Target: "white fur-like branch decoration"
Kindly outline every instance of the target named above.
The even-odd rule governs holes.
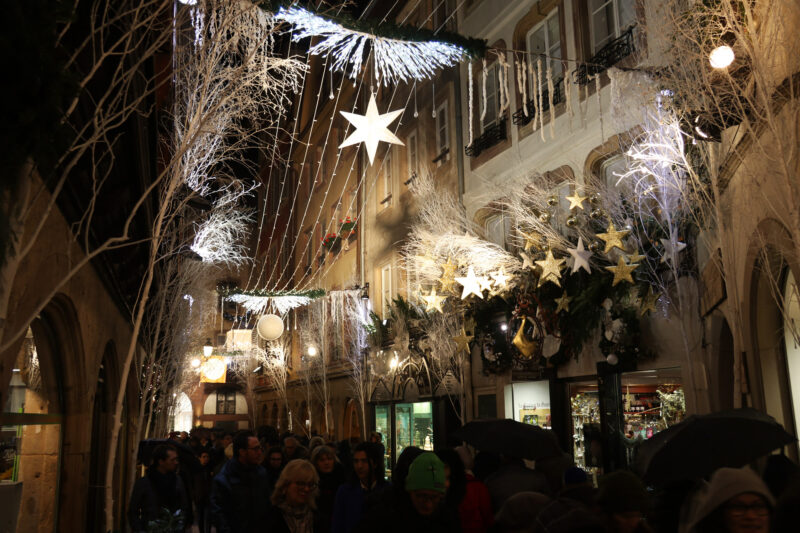
[[[282,8],[275,14],[275,18],[292,24],[296,28],[291,37],[295,42],[311,37],[318,37],[319,41],[309,49],[312,55],[330,56],[330,70],[344,73],[354,80],[362,70],[366,46],[371,45],[376,67],[376,78],[386,85],[413,80],[421,81],[432,78],[439,68],[452,66],[458,63],[466,54],[464,48],[441,41],[416,41],[392,39],[368,33],[352,30],[297,6]]]
[[[290,295],[284,296],[256,296],[244,294],[235,294],[226,298],[241,305],[246,309],[254,313],[261,314],[267,311],[274,311],[278,314],[284,314],[293,309],[307,305],[312,301],[311,297]]]
[[[200,226],[197,230],[194,241],[190,248],[206,262],[238,266],[249,260],[246,247],[243,242],[245,237],[248,233],[250,224],[253,220],[252,212],[244,209],[230,209],[226,207],[222,209],[214,210],[211,214]]]

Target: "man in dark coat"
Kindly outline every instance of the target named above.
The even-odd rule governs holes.
[[[336,533],[351,533],[359,523],[364,513],[384,496],[384,492],[388,492],[390,485],[384,480],[382,447],[372,443],[360,443],[355,449],[353,456],[353,479],[339,487],[335,497],[331,532]]]
[[[150,523],[154,521],[171,520],[173,524],[179,525],[174,529],[184,529],[179,524],[187,525],[191,515],[191,505],[183,481],[176,473],[178,466],[178,456],[177,451],[172,445],[159,445],[154,450],[152,456],[152,464],[148,469],[146,475],[135,483],[130,502],[128,515],[131,528],[134,532],[147,531]]]
[[[266,470],[260,465],[262,458],[262,448],[257,438],[249,431],[240,431],[233,439],[233,458],[228,461],[213,481],[210,502],[212,520],[218,533],[250,533],[261,530],[270,506],[270,497],[273,487]]]

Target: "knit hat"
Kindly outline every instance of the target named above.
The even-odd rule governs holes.
[[[445,475],[444,464],[433,452],[425,452],[420,455],[411,463],[405,483],[405,491],[422,490],[432,490],[445,493]]]
[[[619,513],[633,511],[647,512],[649,506],[649,496],[641,480],[634,474],[628,471],[620,470],[602,476],[599,481],[598,503],[607,513]]]
[[[719,468],[712,476],[706,488],[700,496],[697,508],[690,520],[689,531],[727,501],[739,495],[746,493],[756,494],[764,498],[768,505],[774,507],[775,501],[769,490],[764,483],[754,471],[748,467],[738,468],[726,468]]]

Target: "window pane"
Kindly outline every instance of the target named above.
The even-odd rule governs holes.
[[[497,73],[496,67],[492,66],[488,71],[486,83],[486,113],[483,122],[483,128],[484,130],[494,124],[497,119],[497,112],[498,102],[497,93],[498,89],[497,78],[496,79]]]
[[[591,21],[593,53],[595,53],[614,37],[614,19],[613,4],[610,0],[605,2],[601,0],[593,0],[591,4]]]
[[[631,25],[635,23],[635,9],[634,0],[617,0],[618,4],[618,9],[619,31],[617,35],[619,35]]]
[[[505,217],[501,215],[495,216],[488,219],[486,225],[486,234],[487,240],[505,248],[506,235],[505,228]]]

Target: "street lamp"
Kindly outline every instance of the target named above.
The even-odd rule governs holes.
[[[200,359],[195,357],[191,361],[191,367],[197,369],[195,368],[199,368],[201,364],[201,360]]]
[[[209,357],[212,355],[213,351],[213,346],[210,338],[207,338],[204,346],[203,347],[203,353],[205,357]]]
[[[733,49],[727,45],[723,45],[713,49],[709,55],[709,60],[712,67],[718,69],[722,69],[727,67],[734,61],[735,57]]]
[[[307,354],[312,357],[316,355],[317,354],[317,350],[315,346],[311,345],[307,347]]]

